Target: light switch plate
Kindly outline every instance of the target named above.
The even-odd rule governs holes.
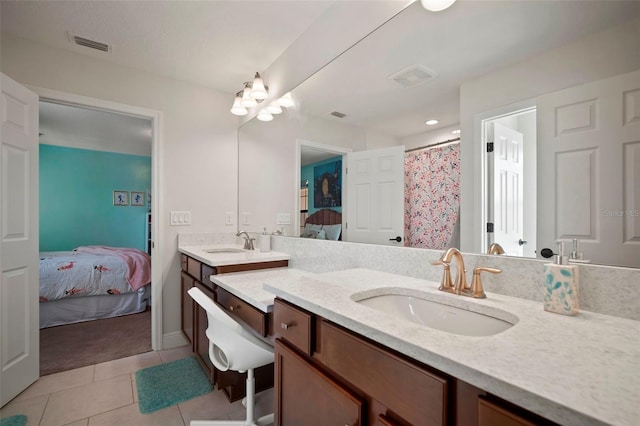
[[[291,218],[289,213],[278,213],[277,216],[277,225],[289,225],[291,222]]]
[[[243,212],[242,215],[242,225],[250,225],[250,213],[248,212]]]
[[[182,226],[191,225],[191,211],[170,211],[170,226]]]

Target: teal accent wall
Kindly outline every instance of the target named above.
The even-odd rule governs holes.
[[[322,209],[313,207],[314,202],[314,188],[313,179],[314,167],[325,164],[329,163],[334,162],[341,159],[341,156],[337,156],[329,159],[307,165],[301,168],[301,182],[307,181],[309,182],[308,193],[309,205],[308,214],[310,215],[317,211]],[[332,207],[329,209],[342,213],[342,207]],[[344,187],[343,189],[343,195],[344,193]]]
[[[151,188],[151,157],[63,147],[40,144],[39,190],[40,214],[40,251],[50,251],[71,250],[82,245],[100,245],[135,248],[146,251],[145,223],[149,205],[146,192]],[[145,192],[145,206],[113,206],[113,190]]]

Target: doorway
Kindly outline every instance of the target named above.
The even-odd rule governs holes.
[[[162,116],[161,112],[135,106],[129,105],[42,88],[32,87],[31,89],[39,96],[40,100],[56,103],[76,106],[84,108],[136,117],[150,120],[151,142],[151,183],[150,194],[158,194],[158,196],[152,196],[148,203],[152,211],[156,212],[160,210],[160,195],[162,191],[162,184],[160,163]],[[163,235],[158,221],[151,221],[148,230],[142,230],[145,234],[150,232],[151,238],[150,244],[151,250],[151,331],[151,344],[152,350],[159,350],[163,349],[162,304],[162,269],[161,254],[156,247],[162,247]]]
[[[151,256],[149,244],[151,209],[151,185],[152,123],[151,119],[42,100],[39,104],[39,187],[40,211],[39,244],[41,268],[40,287],[40,375],[46,375],[151,351],[151,288],[147,285],[134,292],[126,279],[125,270],[116,259],[122,252],[111,249],[104,253],[77,253],[76,248],[85,246],[122,247],[139,259],[142,270],[150,267],[145,252]],[[51,266],[70,264],[76,266],[62,272]],[[74,285],[69,295],[53,290],[62,286],[67,289]],[[112,199],[117,192],[123,202],[117,205]]]
[[[484,119],[481,123],[485,168],[485,183],[484,200],[486,224],[482,237],[484,253],[492,243],[497,243],[504,249],[506,256],[535,257],[536,233],[536,107],[530,107],[523,109],[514,109]]]

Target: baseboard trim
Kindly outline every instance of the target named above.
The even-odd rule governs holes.
[[[163,342],[162,349],[169,349],[181,346],[187,345],[189,342],[181,331],[174,332],[163,334]]]

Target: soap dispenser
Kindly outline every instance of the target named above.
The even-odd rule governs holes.
[[[262,235],[260,235],[260,251],[263,252],[269,252],[270,250],[270,235],[268,235],[266,230],[266,226],[263,231]]]
[[[578,292],[578,266],[568,264],[567,258],[564,254],[564,242],[557,239],[558,252],[554,263],[549,263],[544,265],[545,284],[543,301],[544,305],[544,310],[551,312],[567,315],[576,315],[579,309]]]

